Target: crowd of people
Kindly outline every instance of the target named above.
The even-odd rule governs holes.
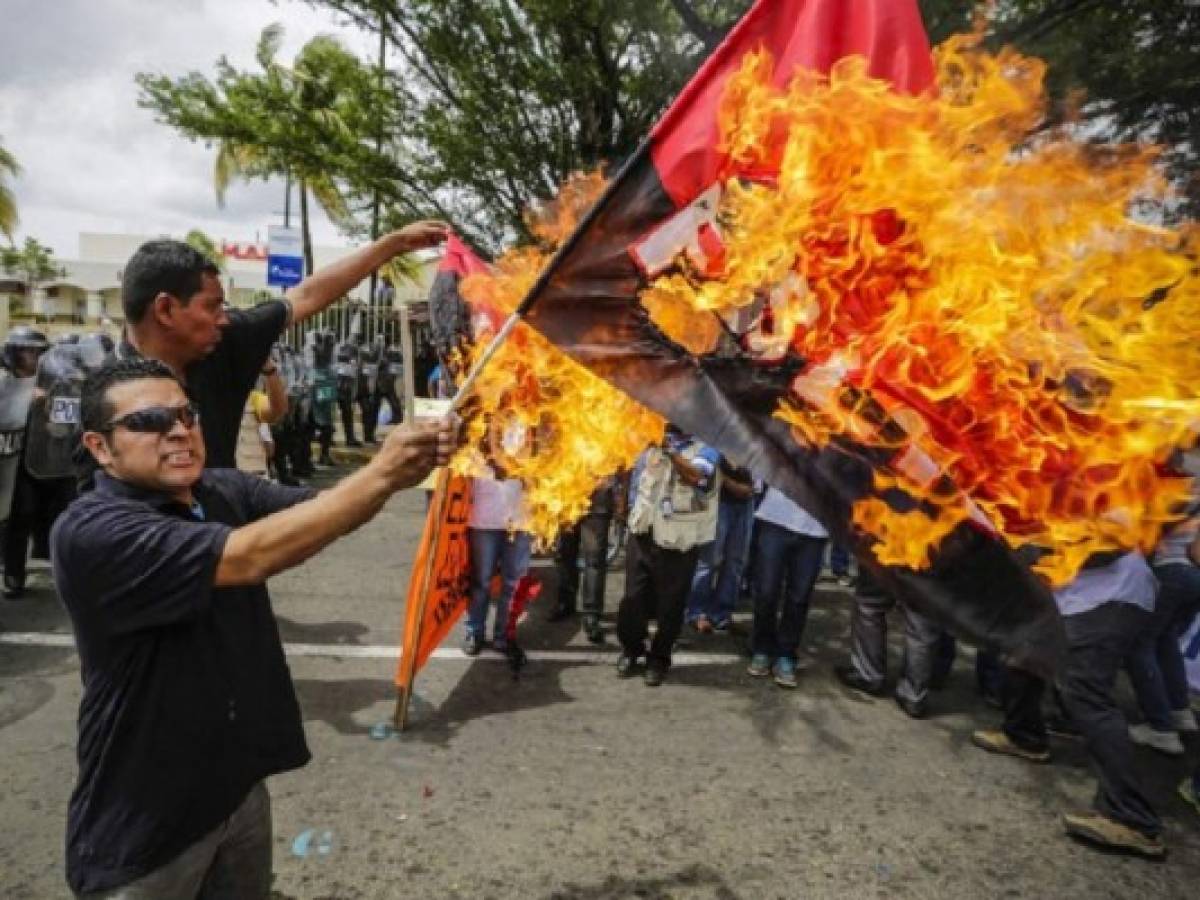
[[[887,594],[864,567],[851,579],[847,554],[807,510],[692,437],[669,425],[662,445],[648,448],[625,479],[609,479],[596,491],[586,517],[559,537],[556,559],[557,593],[547,619],[558,622],[582,612],[582,628],[589,642],[602,645],[605,580],[613,521],[627,528],[624,589],[616,612],[617,674],[624,679],[641,673],[647,687],[660,687],[668,677],[673,649],[684,626],[701,635],[730,630],[738,600],[746,593],[753,609],[747,673],[793,690],[809,661],[801,650],[813,590],[822,574],[850,593],[850,653],[833,673],[847,689],[874,697],[888,694],[888,614],[895,608],[903,624],[903,655],[891,695],[903,713],[917,720],[929,714],[931,693],[945,684],[957,650],[954,637],[921,612]],[[986,649],[976,653],[975,676],[981,699],[1004,712],[1001,727],[976,730],[971,742],[983,750],[1039,764],[1051,761],[1050,735],[1083,741],[1099,778],[1092,811],[1063,815],[1066,832],[1106,848],[1152,858],[1165,856],[1161,822],[1141,783],[1135,744],[1174,758],[1185,755],[1184,738],[1200,732],[1190,699],[1181,639],[1200,613],[1200,515],[1171,527],[1150,559],[1137,552],[1098,555],[1068,584],[1053,592],[1066,633],[1066,655],[1054,684],[1005,663]],[[472,599],[464,650],[474,656],[482,646],[489,584],[499,560],[504,576],[496,613],[496,634],[502,633],[507,599],[528,563],[528,535],[521,532],[519,483],[476,481],[476,494],[489,513],[472,522]],[[1115,696],[1119,673],[1126,672],[1142,721],[1130,726]],[[1200,768],[1178,786],[1180,797],[1200,814]],[[1189,473],[1200,457],[1181,453],[1176,465]]]
[[[382,334],[365,346],[360,331],[354,331],[340,344],[331,330],[314,330],[307,333],[303,350],[298,351],[285,341],[276,345],[255,389],[251,392],[239,445],[238,467],[294,487],[300,478],[310,477],[320,468],[331,468],[336,425],[340,424],[342,445],[353,449],[376,444],[377,425],[386,405],[385,422],[401,422],[405,413],[396,388],[403,377],[403,360],[399,347],[389,345]],[[319,448],[316,460],[313,454],[314,441]],[[360,423],[362,440],[358,438]]]

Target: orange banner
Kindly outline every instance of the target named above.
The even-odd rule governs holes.
[[[470,558],[467,531],[471,508],[471,480],[442,471],[438,474],[436,486],[410,577],[401,653],[396,675],[396,685],[403,689],[411,688],[413,679],[467,608],[469,600],[470,574]]]

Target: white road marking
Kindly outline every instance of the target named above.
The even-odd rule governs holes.
[[[295,643],[285,643],[284,648],[288,656],[299,657],[358,659],[399,659],[399,647],[377,645],[342,645]],[[592,665],[615,665],[618,650],[614,645],[611,650],[603,651],[582,647],[578,650],[526,651],[530,661]],[[0,632],[0,645],[73,648],[74,640],[71,634],[26,632]],[[720,653],[695,653],[683,652],[673,654],[672,661],[675,666],[725,665],[736,664],[744,659],[740,654]],[[442,647],[434,651],[432,659],[440,661],[461,661],[506,662],[505,656],[487,649],[476,657],[469,657],[458,648]]]
[[[284,643],[285,654],[294,657],[349,659],[399,659],[400,652],[397,646],[373,645]],[[574,663],[584,665],[615,665],[619,648],[614,644],[607,649],[598,650],[590,646],[581,646],[577,649],[543,651],[526,649],[529,660],[556,663]],[[0,645],[74,648],[74,635],[58,632],[0,632]],[[742,654],[678,652],[672,655],[672,664],[678,666],[730,665],[745,661]],[[487,649],[476,657],[469,657],[456,647],[440,647],[434,651],[431,658],[438,661],[463,661],[506,662],[505,656]],[[817,591],[850,595],[853,589],[833,583],[817,584]],[[747,625],[752,619],[752,614],[740,612],[733,617],[738,624]],[[825,610],[815,608],[810,610],[810,616],[825,615]]]

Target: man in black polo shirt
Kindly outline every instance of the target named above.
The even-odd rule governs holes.
[[[419,222],[387,235],[312,275],[287,293],[287,300],[266,302],[248,310],[227,309],[217,266],[187,244],[165,238],[144,243],[128,261],[122,272],[122,300],[127,326],[120,356],[140,355],[162,360],[179,376],[203,414],[201,419],[210,468],[234,468],[238,432],[247,398],[276,341],[289,322],[302,322],[341,299],[358,283],[395,256],[442,243],[447,235],[446,225],[436,222]]]
[[[304,765],[310,757],[265,582],[268,577],[303,561],[375,515],[394,491],[418,483],[453,451],[454,429],[449,423],[405,425],[393,431],[373,461],[326,492],[284,487],[232,469],[204,470],[205,448],[197,411],[168,367],[155,360],[136,357],[118,361],[88,378],[80,407],[84,445],[99,466],[94,489],[84,494],[59,518],[50,537],[55,581],[74,624],[84,689],[79,718],[79,780],[70,802],[67,835],[67,879],[78,896],[114,898],[267,898],[271,869],[270,808],[264,778]]]

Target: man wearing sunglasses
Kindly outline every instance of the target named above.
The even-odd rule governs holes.
[[[216,897],[265,898],[270,894],[272,837],[265,777],[302,766],[311,758],[265,582],[268,577],[297,565],[373,517],[396,490],[416,484],[451,455],[457,438],[450,421],[405,424],[394,429],[372,461],[325,492],[286,487],[231,469],[205,469],[206,450],[200,413],[169,368],[157,360],[136,357],[117,361],[91,376],[84,385],[81,404],[82,443],[98,465],[94,489],[81,495],[58,520],[51,535],[55,583],[72,620],[82,667],[83,693],[79,718],[79,777],[68,812],[67,873],[71,889],[79,896],[114,898]]]
[[[209,467],[234,468],[238,432],[248,395],[268,360],[271,348],[287,325],[302,322],[340,300],[364,278],[396,256],[443,243],[448,227],[439,222],[418,222],[385,236],[315,273],[288,292],[286,300],[268,301],[249,310],[227,309],[218,268],[202,254],[183,242],[163,239],[146,242],[131,257],[122,271],[122,302],[126,320],[126,332],[119,356],[139,355],[163,361],[178,375],[203,413],[201,424],[207,446]]]

